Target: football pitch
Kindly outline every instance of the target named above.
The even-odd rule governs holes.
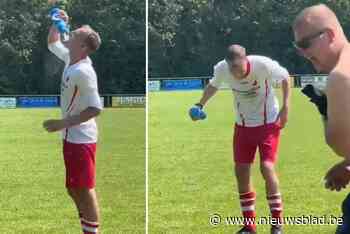
[[[0,111],[1,122],[0,145],[0,181],[1,185],[0,194],[1,199],[0,204],[1,215],[0,222],[0,233],[46,234],[81,233],[80,225],[74,205],[66,193],[64,185],[64,163],[61,151],[62,143],[59,133],[46,133],[42,127],[43,120],[50,118],[57,118],[61,115],[59,109],[5,109]],[[101,216],[101,233],[109,234],[122,233],[144,233],[145,227],[145,110],[141,108],[129,109],[105,109],[98,118],[99,130],[99,141],[97,151],[97,190],[100,202]]]
[[[149,94],[149,193],[149,233],[235,233],[240,227],[236,225],[225,224],[225,217],[241,216],[236,183],[233,175],[232,150],[232,138],[234,118],[232,100],[232,95],[230,91],[221,91],[211,100],[206,108],[208,117],[205,121],[192,122],[188,116],[188,109],[199,100],[202,91],[191,91],[187,92],[157,92]],[[284,208],[284,216],[299,219],[299,224],[305,221],[300,221],[303,216],[313,220],[314,225],[284,225],[285,233],[296,234],[314,233],[327,234],[334,233],[336,226],[327,224],[320,225],[324,220],[328,223],[330,216],[340,216],[340,205],[349,190],[341,192],[331,192],[324,189],[323,178],[328,169],[340,160],[326,145],[323,136],[323,128],[320,117],[315,107],[301,94],[300,89],[293,89],[288,125],[282,132],[277,169],[279,176]],[[256,157],[255,165],[253,171],[253,181],[257,194],[257,202],[256,207],[258,217],[265,217],[269,215],[265,192],[265,186],[258,167],[259,157]],[[214,214],[219,214],[222,218],[221,223],[215,227],[209,224],[209,217]],[[258,233],[270,233],[270,225],[258,225]]]

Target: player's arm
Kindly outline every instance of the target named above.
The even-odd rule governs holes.
[[[223,66],[221,63],[221,67],[217,64],[214,68],[214,77],[210,80],[209,84],[205,87],[201,97],[198,103],[194,104],[194,106],[189,110],[189,114],[190,118],[194,121],[201,120],[206,118],[206,114],[205,113],[202,109],[207,103],[210,98],[214,96],[222,82],[223,82],[223,78],[222,73]]]
[[[73,126],[78,125],[91,119],[96,117],[101,113],[101,109],[94,107],[88,107],[78,115],[69,116],[64,119],[63,120],[64,124],[64,128],[68,128]]]
[[[80,71],[73,75],[72,79],[76,80],[76,85],[79,91],[81,104],[87,107],[83,111],[76,115],[67,116],[66,118],[57,120],[53,119],[54,120],[48,120],[43,123],[43,127],[49,132],[57,131],[77,125],[78,125],[91,119],[97,117],[101,113],[102,109],[102,105],[97,86],[97,81],[95,73],[91,73]]]
[[[48,46],[53,43],[60,41],[60,36],[59,32],[56,28],[56,27],[52,25],[49,30],[48,39],[47,38],[48,44]]]
[[[277,62],[273,60],[268,59],[267,61],[266,59],[265,65],[268,71],[269,77],[271,77],[272,82],[277,82],[281,84],[282,96],[282,106],[278,115],[279,125],[280,123],[281,128],[283,128],[286,124],[288,120],[289,107],[290,99],[290,79],[289,72]]]
[[[199,104],[203,106],[202,107],[206,105],[209,99],[215,95],[218,90],[219,87],[225,82],[225,78],[223,74],[226,68],[224,63],[220,62],[222,63],[219,63],[215,66],[214,67],[213,77],[205,88],[200,99]]]
[[[350,95],[349,91],[350,87],[350,80],[345,74],[339,73],[332,73],[329,77],[326,91],[327,99],[327,118],[324,119],[325,129],[325,136],[327,144],[331,147],[336,154],[345,158],[342,161],[334,165],[327,173],[325,177],[325,186],[327,189],[340,191],[348,185],[350,181],[350,136],[349,138],[350,126],[349,122],[350,116]]]
[[[77,85],[80,95],[80,100],[84,106],[88,107],[78,115],[68,116],[63,120],[65,128],[68,128],[80,124],[98,116],[102,110],[102,105],[97,86],[97,80],[95,74],[89,74],[85,72],[80,72],[77,81]]]
[[[279,113],[278,117],[279,119],[279,123],[282,129],[285,126],[288,120],[289,107],[290,99],[290,81],[289,77],[287,77],[281,81],[282,99],[282,106]]]
[[[282,97],[282,107],[289,107],[290,95],[290,79],[289,72],[277,62],[272,60],[266,65],[266,66],[269,71],[272,81],[275,82],[281,83]]]
[[[53,25],[52,25],[49,30],[47,41],[48,43],[48,49],[60,59],[64,61],[65,62],[67,62],[69,55],[69,51],[65,48],[61,42],[60,38],[60,34],[56,27]],[[68,23],[68,16],[65,12],[61,10],[60,12],[60,16],[62,19]]]
[[[53,25],[52,25],[49,30],[48,39],[48,45],[49,45],[56,42],[60,41],[60,34],[56,27]],[[68,23],[69,18],[66,12],[62,10],[60,10],[60,18],[63,20],[67,23]]]
[[[195,104],[194,105],[189,111],[189,115],[190,117],[193,121],[202,120],[206,118],[206,114],[203,110],[203,108],[208,101],[212,96],[214,96],[218,89],[210,84],[208,84],[205,88],[199,102]]]
[[[332,148],[335,153],[341,156],[350,161],[350,135],[349,137],[350,129],[350,104],[350,79],[343,74],[339,73],[334,73],[329,76],[326,92],[327,98],[327,121],[325,121],[325,136],[327,144]]]
[[[209,83],[205,88],[198,104],[199,104],[203,107],[205,106],[209,99],[215,95],[218,89],[217,88],[213,86]]]
[[[43,127],[49,132],[53,132],[72,127],[76,125],[78,125],[98,116],[100,114],[101,110],[101,109],[94,107],[88,107],[78,115],[67,116],[66,118],[62,119],[52,119],[45,121],[44,120]]]
[[[283,80],[282,80],[281,84],[282,92],[282,100],[283,102],[282,107],[284,107],[289,108],[290,98],[290,78],[288,77]]]

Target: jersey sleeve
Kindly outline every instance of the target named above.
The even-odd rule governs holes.
[[[80,70],[76,72],[76,84],[78,88],[79,91],[82,104],[87,108],[89,107],[93,107],[97,108],[101,110],[103,109],[102,106],[101,99],[98,92],[97,77],[95,72],[91,69],[90,71],[82,71]]]
[[[266,66],[268,73],[268,74],[272,81],[276,82],[280,82],[284,80],[289,78],[289,72],[276,61],[269,59],[270,60],[266,60],[265,66]]]
[[[211,79],[209,84],[214,87],[218,89],[225,83],[225,78],[223,72],[223,68],[222,64],[218,63],[220,64],[218,64],[214,66],[214,70],[212,79]]]
[[[60,41],[56,41],[58,42],[50,43],[48,46],[49,51],[56,55],[59,59],[65,62],[65,64],[68,64],[69,62],[69,50],[65,47],[64,46]]]

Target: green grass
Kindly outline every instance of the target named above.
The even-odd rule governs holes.
[[[14,109],[12,110],[0,110],[0,143],[0,181],[1,185],[0,194],[0,208],[1,212],[0,225],[0,233],[46,234],[71,233],[81,233],[76,211],[72,202],[66,193],[64,183],[64,167],[61,149],[62,145],[60,135],[56,133],[46,133],[41,126],[43,120],[60,116],[59,109]],[[134,109],[106,109],[98,119],[100,135],[97,152],[97,188],[101,210],[101,233],[109,234],[122,233],[144,233],[145,221],[145,111],[141,108]]]
[[[189,118],[187,113],[192,104],[199,100],[201,91],[191,92],[163,92],[151,93],[149,99],[150,106],[149,139],[149,211],[150,233],[232,233],[238,230],[238,226],[220,224],[216,227],[209,225],[209,215],[216,213],[224,216],[240,216],[240,212],[236,182],[233,175],[232,151],[231,147],[234,120],[232,100],[232,94],[228,91],[221,91],[210,102],[206,109],[208,117],[205,121],[192,122]],[[288,124],[282,133],[279,158],[277,169],[279,175],[284,205],[284,216],[297,216],[308,215],[317,216],[330,215],[339,216],[341,202],[345,198],[347,191],[338,193],[325,190],[323,186],[322,179],[327,171],[335,162],[340,161],[325,144],[323,136],[323,128],[320,117],[315,108],[300,94],[300,90],[294,89],[292,95],[292,101]],[[253,172],[253,180],[257,193],[257,208],[258,216],[265,216],[269,215],[265,194],[264,182],[259,171],[257,159]],[[285,232],[289,234],[311,233],[325,234],[334,233],[335,225],[312,225],[304,226],[291,225],[284,228]],[[269,233],[269,226],[263,225],[257,227],[259,233]]]

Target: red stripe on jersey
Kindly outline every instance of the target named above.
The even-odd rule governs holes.
[[[243,77],[244,77],[244,78],[248,76],[251,70],[251,65],[248,59],[247,58],[246,71],[246,72]]]
[[[77,95],[78,91],[78,87],[76,85],[74,88],[74,91],[69,105],[66,111],[67,113],[68,111],[68,113],[72,111],[71,107],[73,106],[73,103]],[[68,132],[68,128],[66,128],[66,131],[64,139],[67,140]]]
[[[78,91],[78,87],[76,85],[74,88],[74,92],[69,105],[66,111],[67,112],[71,112],[69,111],[72,106]]]
[[[65,135],[64,139],[67,140],[68,132],[68,128],[66,128]]]
[[[240,115],[242,122],[242,126],[245,126],[245,121],[244,117],[242,113],[240,113]]]
[[[244,117],[242,113],[240,113],[240,117],[242,122],[242,125],[245,126],[245,121]],[[237,102],[237,112],[239,112],[240,102]]]
[[[268,83],[266,78],[265,80],[265,93],[264,108],[264,124],[268,123],[267,122],[267,105],[268,89]]]

